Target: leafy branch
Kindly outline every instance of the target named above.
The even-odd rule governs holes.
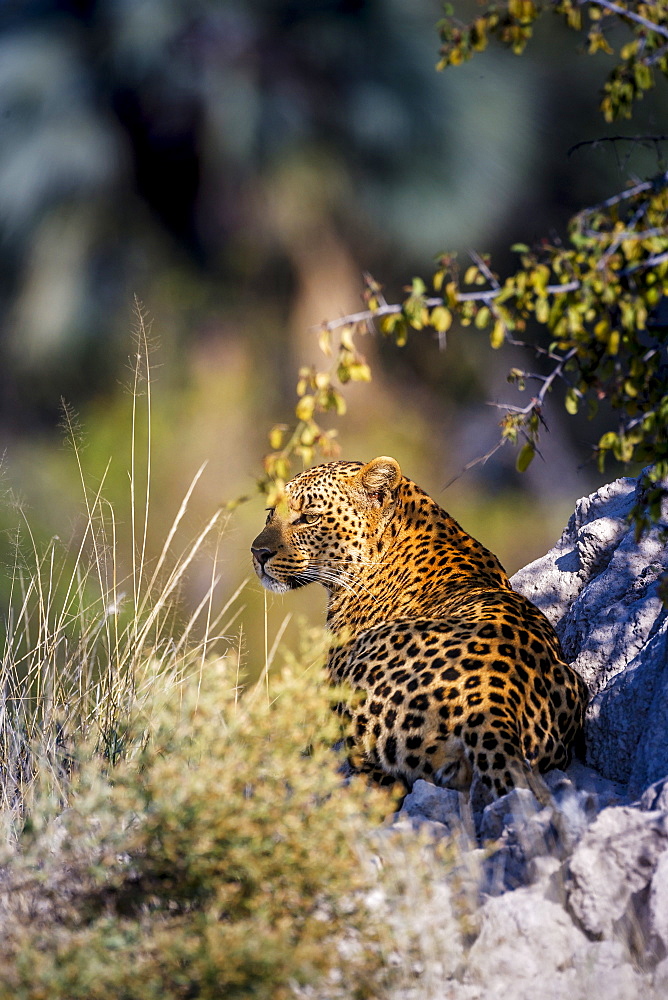
[[[601,108],[606,121],[631,117],[633,104],[655,85],[657,73],[668,76],[668,8],[663,0],[644,0],[641,4],[608,0],[508,0],[504,3],[490,5],[468,24],[456,18],[450,5],[446,6],[446,16],[439,24],[441,43],[439,69],[460,65],[486,49],[491,37],[521,55],[533,34],[533,24],[544,14],[553,13],[563,18],[568,27],[580,33],[586,32],[589,55],[601,51],[608,55],[617,54],[618,61],[605,82]],[[629,37],[615,54],[611,30],[620,24],[628,28]],[[587,30],[583,26],[585,11],[591,24]]]
[[[665,489],[659,484],[668,474],[668,332],[660,314],[668,299],[668,170],[648,179],[638,180],[595,205],[582,210],[571,220],[566,242],[545,239],[533,247],[517,243],[518,267],[503,279],[493,269],[489,256],[470,251],[471,262],[461,271],[457,253],[443,253],[429,281],[414,277],[401,301],[387,302],[381,284],[365,275],[364,310],[321,324],[318,341],[331,366],[300,370],[294,428],[279,424],[272,429],[261,488],[275,497],[281,491],[295,457],[309,464],[317,452],[328,458],[337,454],[336,431],[321,427],[321,413],[345,413],[344,387],[348,381],[369,381],[372,372],[357,344],[371,330],[393,340],[401,348],[415,332],[430,331],[444,348],[449,330],[470,327],[487,334],[493,350],[508,345],[527,347],[549,364],[544,374],[512,368],[507,379],[522,391],[530,381],[540,386],[525,406],[501,403],[500,442],[478,461],[484,461],[507,441],[520,446],[516,468],[525,470],[537,452],[547,394],[560,384],[567,413],[574,414],[584,407],[591,417],[605,401],[608,426],[593,447],[601,470],[609,454],[621,462],[651,463],[644,508],[635,513],[640,529],[657,516]],[[631,33],[605,86],[602,110],[606,118],[627,114],[633,102],[653,83],[656,70],[668,76],[668,6],[661,0],[648,0],[636,6],[599,0],[507,0],[464,26],[450,15],[440,24],[442,65],[457,65],[485,48],[491,35],[520,53],[531,36],[534,20],[548,10],[564,16],[570,27],[581,30],[584,9],[591,20],[589,52],[612,51],[604,34],[613,23],[621,21]],[[536,344],[536,333],[542,326],[548,335]]]
[[[657,305],[668,292],[668,172],[651,180],[636,184],[579,213],[571,222],[569,245],[514,246],[521,266],[502,281],[483,254],[471,253],[472,262],[461,275],[456,253],[441,256],[431,280],[432,295],[422,278],[414,278],[402,302],[386,303],[379,284],[367,275],[364,310],[326,323],[319,328],[320,345],[325,355],[335,359],[328,372],[302,368],[298,382],[297,425],[290,433],[283,425],[272,430],[273,453],[264,461],[268,480],[288,477],[291,455],[310,463],[317,448],[327,457],[336,452],[334,431],[321,429],[315,415],[329,411],[346,412],[341,388],[349,381],[369,381],[370,368],[357,346],[357,339],[373,327],[402,347],[411,332],[431,329],[442,341],[454,323],[487,332],[493,349],[508,345],[529,347],[552,363],[546,375],[513,368],[507,378],[522,390],[528,381],[540,381],[540,389],[524,407],[504,405],[500,440],[523,444],[516,466],[525,470],[536,452],[546,395],[559,382],[565,386],[565,408],[574,415],[585,402],[591,415],[604,399],[618,412],[618,423],[603,434],[595,447],[601,468],[609,452],[622,461],[655,461],[668,470],[668,399],[665,369],[665,331],[652,323]],[[528,344],[524,337],[530,322],[546,328],[552,338],[548,348]]]

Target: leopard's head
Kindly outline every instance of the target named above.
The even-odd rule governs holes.
[[[301,474],[286,485],[284,500],[276,507],[269,509],[266,525],[251,545],[254,568],[261,582],[267,589],[280,593],[318,581],[331,592],[348,585],[356,564],[368,564],[377,558],[379,539],[394,513],[397,490],[402,479],[400,467],[394,458],[378,457],[365,465],[355,462],[335,462],[319,466]]]

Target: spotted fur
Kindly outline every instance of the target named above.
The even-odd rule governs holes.
[[[366,692],[361,704],[350,707],[356,751],[363,758],[364,768],[411,786],[418,777],[458,790],[468,789],[475,773],[494,796],[531,781],[531,774],[567,764],[574,741],[580,737],[587,691],[581,679],[564,661],[559,641],[550,623],[534,605],[512,589],[500,561],[402,473],[396,460],[382,456],[368,463],[334,462],[304,472],[287,485],[283,507],[271,510],[265,527],[252,544],[254,566],[263,586],[280,593],[319,581],[329,593],[327,624],[334,637],[327,664],[331,680]]]

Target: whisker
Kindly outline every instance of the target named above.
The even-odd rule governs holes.
[[[343,586],[346,579],[349,585],[348,589],[353,589],[356,594],[363,592],[371,594],[369,589],[354,571],[355,567],[362,564],[350,561],[315,558],[308,569],[312,570],[318,567],[318,572],[323,574],[329,574],[331,579],[339,581]],[[380,561],[373,563],[368,563],[365,565],[381,565]]]
[[[377,559],[351,558],[336,558],[319,556],[315,556],[312,561],[312,564],[322,564],[330,566],[334,565],[338,566],[343,565],[353,567],[375,568],[384,566],[390,564],[392,560],[389,555]]]
[[[298,578],[306,582],[319,582],[325,585],[330,584],[341,587],[357,596],[361,590],[367,588],[361,588],[358,581],[347,579],[343,576],[323,568],[309,567],[300,573]]]
[[[359,590],[352,583],[332,573],[314,573],[311,578],[315,581],[325,584],[330,584],[336,587],[340,587],[357,596]]]

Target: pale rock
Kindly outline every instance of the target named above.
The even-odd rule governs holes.
[[[638,808],[649,811],[659,811],[668,812],[668,778],[664,778],[649,786],[643,793],[638,803]]]
[[[629,925],[640,920],[646,901],[635,898],[651,883],[660,858],[668,847],[668,814],[644,812],[634,808],[621,806],[605,809],[588,829],[573,853],[568,864],[568,906],[583,928],[590,935],[610,938],[620,930],[620,921]]]
[[[653,960],[664,961],[668,955],[668,851],[664,851],[657,863],[652,879],[648,904],[648,918],[646,922],[648,937],[648,944],[651,949]]]
[[[511,580],[513,587],[533,601],[553,623],[561,640],[566,658],[587,683],[592,699],[588,707],[585,731],[587,761],[605,777],[628,786],[631,796],[639,796],[646,787],[668,774],[668,613],[663,605],[659,590],[662,577],[668,572],[668,549],[662,536],[668,527],[668,511],[664,508],[662,520],[638,542],[628,517],[643,488],[640,479],[620,479],[579,501],[559,541],[549,553],[520,570]]]
[[[481,997],[497,1000],[534,1000],[538,996],[545,1000],[571,1000],[588,997],[604,997],[608,1000],[632,1000],[646,996],[647,979],[633,969],[623,945],[615,942],[591,942],[573,922],[562,906],[545,898],[533,888],[522,888],[487,901],[480,911],[480,932],[469,953],[465,983],[482,986]]]
[[[425,780],[419,779],[413,784],[411,791],[404,799],[401,814],[410,817],[416,817],[449,826],[453,824],[453,819],[459,819],[459,793],[453,790],[439,787]]]

